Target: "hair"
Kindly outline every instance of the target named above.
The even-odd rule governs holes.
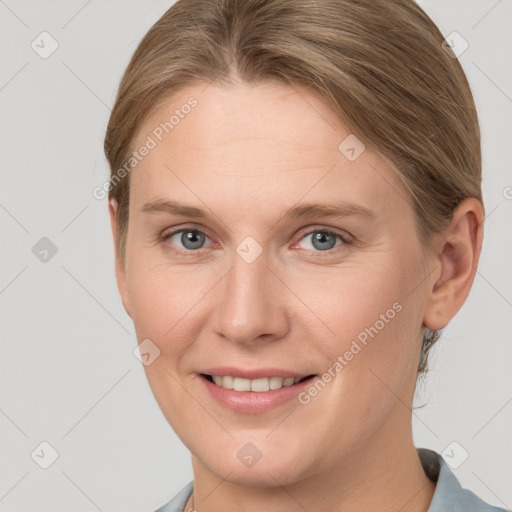
[[[185,87],[203,81],[229,85],[242,80],[249,84],[272,80],[292,86],[302,86],[319,95],[362,142],[391,165],[410,194],[416,217],[417,232],[424,248],[429,246],[434,234],[441,232],[450,222],[454,209],[464,198],[473,197],[483,203],[481,189],[481,152],[479,123],[471,90],[462,67],[455,55],[443,44],[444,38],[432,19],[412,0],[211,0],[177,0],[147,32],[136,49],[122,77],[105,135],[104,150],[112,172],[108,198],[118,203],[118,253],[124,263],[128,225],[130,175],[120,179],[115,173],[128,162],[140,125],[170,96]],[[417,375],[428,372],[428,352],[442,332],[425,328]]]

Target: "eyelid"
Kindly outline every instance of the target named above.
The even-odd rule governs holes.
[[[202,227],[198,227],[193,225],[185,225],[177,227],[168,229],[166,229],[158,236],[158,240],[164,244],[169,244],[169,238],[181,232],[186,231],[194,231],[205,235],[205,237],[211,240],[213,239],[207,234],[206,229]],[[197,254],[201,253],[206,248],[202,248],[195,250],[189,250],[178,248],[173,249],[176,253],[188,255]]]
[[[313,225],[302,229],[299,233],[299,237],[298,242],[294,243],[294,247],[305,237],[315,232],[322,232],[332,234],[339,237],[342,241],[342,245],[326,251],[308,251],[320,254],[331,254],[335,252],[343,246],[353,243],[355,240],[351,234],[343,230],[323,225]],[[204,228],[191,225],[182,226],[163,231],[159,238],[164,243],[168,243],[169,238],[183,231],[194,231],[205,235],[208,239],[212,240]],[[203,253],[201,252],[207,248],[202,248],[194,250],[188,250],[179,248],[175,248],[174,251],[181,254],[190,255]]]
[[[300,231],[301,239],[305,236],[312,234],[314,232],[325,232],[339,236],[344,242],[348,243],[353,241],[354,237],[349,233],[343,230],[336,228],[321,225],[311,226],[304,228],[306,231]]]

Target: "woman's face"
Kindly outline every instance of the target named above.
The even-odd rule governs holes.
[[[139,343],[144,342],[147,378],[165,417],[195,457],[196,463],[222,478],[247,485],[283,485],[328,470],[342,460],[354,462],[377,451],[395,450],[409,434],[412,402],[422,338],[429,274],[416,231],[414,210],[408,192],[385,162],[363,146],[325,103],[306,90],[273,83],[219,87],[202,83],[188,88],[164,102],[142,126],[133,149],[150,148],[131,172],[129,215],[125,268],[118,263],[118,282],[125,307],[134,322]],[[315,376],[307,381],[267,391],[244,391],[223,388],[201,374],[223,376],[222,385],[244,390],[278,388],[283,378]],[[179,213],[165,201],[193,209]],[[339,208],[337,215],[319,209]],[[237,379],[253,376],[253,382]]]

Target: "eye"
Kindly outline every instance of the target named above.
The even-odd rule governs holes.
[[[210,239],[203,231],[193,228],[182,228],[162,235],[161,242],[167,245],[171,245],[173,251],[184,256],[189,256],[201,251],[204,248],[206,240]],[[328,252],[332,253],[334,249],[347,245],[351,243],[351,237],[347,234],[341,234],[331,229],[321,228],[317,228],[306,233],[302,236],[301,241],[305,240],[307,242],[301,248],[316,253]]]
[[[165,243],[171,243],[175,248],[176,246],[175,252],[186,255],[191,252],[196,252],[203,248],[203,245],[208,238],[206,234],[199,230],[190,228],[185,228],[173,231],[162,236],[162,238]]]
[[[337,247],[339,247],[350,243],[350,239],[348,235],[343,235],[335,231],[328,229],[317,228],[308,232],[302,237],[301,241],[306,239],[307,243],[301,248],[316,252],[328,252]],[[339,239],[340,243],[336,243]]]

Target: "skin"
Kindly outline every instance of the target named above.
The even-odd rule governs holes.
[[[145,371],[156,400],[173,429],[191,452],[194,475],[194,508],[200,512],[321,510],[328,511],[427,511],[436,487],[423,472],[412,438],[411,411],[424,327],[442,329],[461,307],[471,289],[481,249],[483,210],[477,199],[466,199],[457,207],[449,228],[435,236],[432,249],[427,252],[418,239],[411,197],[389,164],[367,149],[353,162],[338,151],[338,145],[352,132],[320,98],[305,90],[271,82],[254,85],[238,82],[231,87],[195,84],[167,99],[142,126],[134,146],[142,145],[150,133],[193,95],[199,103],[131,172],[130,215],[124,264],[116,251],[116,277],[124,307],[133,321],[139,342],[149,337],[162,353]],[[365,328],[373,325],[397,300],[403,308],[306,406],[294,399],[269,412],[249,415],[226,409],[204,391],[196,371],[209,366],[231,365],[242,368],[279,367],[307,374],[323,374]],[[281,216],[289,208],[303,202],[328,203],[337,200],[352,201],[376,212],[374,218],[355,215],[340,219],[327,217],[288,220]],[[200,220],[163,213],[141,213],[143,204],[158,199],[172,199],[207,210],[208,217]],[[323,251],[312,244],[311,231],[331,228],[354,239],[346,245],[338,238],[335,247]],[[179,234],[162,241],[171,228],[193,228],[207,235],[200,250],[184,246]],[[236,247],[249,235],[262,247],[262,253],[250,264],[237,254]],[[263,455],[250,469],[237,458],[238,450],[251,441]],[[117,248],[117,204],[110,202],[111,230]],[[188,256],[177,255],[176,250],[188,251]]]

